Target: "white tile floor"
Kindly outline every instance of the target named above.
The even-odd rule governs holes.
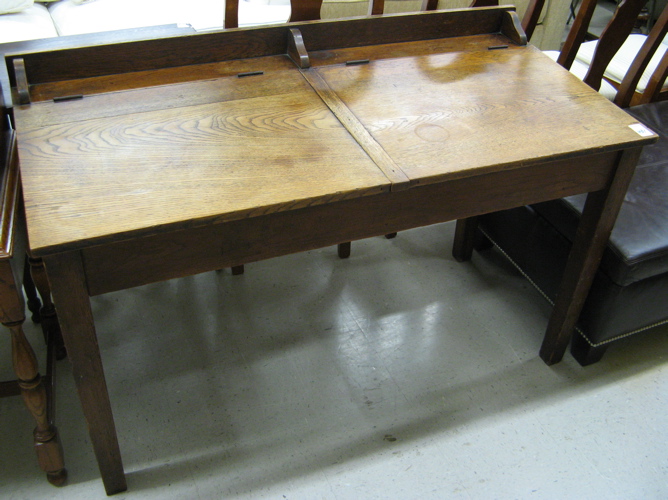
[[[562,363],[549,368],[536,356],[550,309],[541,297],[493,251],[475,255],[471,263],[458,264],[449,256],[453,224],[402,232],[395,240],[376,238],[354,243],[351,259],[342,262],[330,248],[248,265],[244,276],[232,276],[228,270],[148,286],[94,298],[94,312],[130,490],[116,498],[141,499],[440,499],[447,498],[480,499],[668,499],[668,328],[616,343],[600,363],[583,369],[568,354]],[[0,400],[0,499],[84,499],[105,498],[67,361],[59,364],[58,419],[69,472],[69,484],[59,489],[47,484],[36,464],[31,446],[31,426],[19,397]],[[39,330],[28,324],[30,338],[39,345]],[[0,346],[5,361],[9,342]]]

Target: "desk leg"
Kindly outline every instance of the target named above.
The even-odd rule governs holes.
[[[127,487],[109,398],[101,360],[87,288],[81,253],[71,252],[44,258],[65,345],[71,362],[80,400],[107,495],[125,491]]]
[[[541,358],[549,365],[557,363],[561,360],[571,338],[576,323],[598,267],[604,250],[635,169],[642,147],[621,151],[615,173],[606,188],[588,195],[555,303],[540,352]]]
[[[457,219],[456,224],[452,254],[455,259],[459,262],[469,261],[471,259],[474,245],[475,236],[478,225],[478,217],[471,217],[464,219]]]
[[[64,467],[63,451],[58,436],[57,428],[51,423],[48,407],[47,392],[38,369],[38,364],[33,349],[24,334],[22,327],[25,317],[25,312],[23,296],[15,280],[9,261],[2,261],[0,265],[0,320],[11,331],[13,368],[18,380],[18,385],[25,404],[36,422],[36,426],[33,433],[34,439],[34,445],[40,467],[46,472],[48,481],[57,486],[62,485],[66,479],[67,473]]]

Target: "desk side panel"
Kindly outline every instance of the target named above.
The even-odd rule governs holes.
[[[583,192],[599,190],[605,186],[618,155],[613,152],[582,159],[568,160],[436,184],[279,213],[239,220],[204,228],[198,228],[84,249],[83,254],[90,295],[95,295],[177,277],[181,277],[307,250],[495,211]],[[587,168],[582,168],[582,161],[586,161]]]

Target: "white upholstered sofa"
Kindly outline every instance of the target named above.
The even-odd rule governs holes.
[[[224,24],[225,0],[39,0],[0,0],[0,43],[52,37],[172,24],[189,25],[197,30],[220,29]],[[559,48],[568,15],[570,0],[547,0],[531,42],[544,50]],[[244,26],[281,23],[288,20],[290,13],[289,0],[241,0],[239,10],[239,25]],[[366,15],[368,0],[324,0],[321,15],[323,19]],[[422,0],[385,0],[385,13],[420,11]],[[472,0],[439,0],[439,9],[467,7]],[[521,18],[529,0],[509,0],[501,3],[515,4]]]

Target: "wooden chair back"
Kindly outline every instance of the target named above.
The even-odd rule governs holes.
[[[620,86],[614,102],[621,107],[627,107],[632,105],[641,104],[668,99],[668,92],[662,91],[668,74],[668,49],[652,74],[646,87],[642,93],[637,93],[636,88],[650,61],[668,33],[668,6],[666,6],[654,25],[647,38],[631,65]]]
[[[612,17],[599,38],[595,52],[587,74],[583,81],[596,90],[600,89],[601,83],[605,70],[612,59],[634,28],[637,19],[640,12],[648,0],[622,0],[619,4]],[[569,70],[581,45],[585,40],[596,5],[598,0],[583,0],[557,60],[558,63]]]

